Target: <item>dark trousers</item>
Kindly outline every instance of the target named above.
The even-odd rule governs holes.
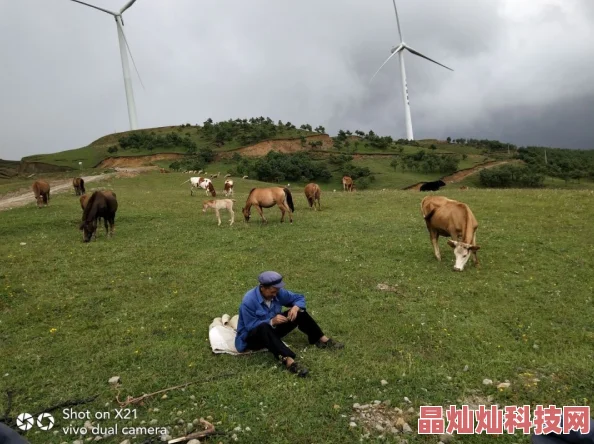
[[[314,319],[306,312],[306,311],[298,313],[295,321],[289,321],[285,323],[276,325],[274,328],[268,323],[263,323],[249,332],[247,338],[247,345],[250,350],[258,350],[264,348],[268,349],[276,358],[290,357],[294,359],[296,357],[295,353],[284,344],[281,339],[296,328],[297,328],[308,336],[308,340],[310,344],[316,343],[324,334]],[[288,310],[281,315],[287,316]]]

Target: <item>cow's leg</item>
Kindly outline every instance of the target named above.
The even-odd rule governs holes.
[[[478,258],[476,250],[473,250],[472,252],[472,256],[474,264],[478,267],[480,266],[480,262]],[[476,231],[473,235],[473,238],[472,245],[476,245]]]
[[[193,188],[195,187],[191,186],[190,190],[191,192],[191,196],[193,196]]]
[[[220,216],[219,209],[215,207],[214,209],[218,220],[218,226],[222,225],[221,224],[221,220]]]
[[[110,235],[109,234],[108,222],[108,218],[106,216],[104,219],[104,224],[106,236]]]
[[[441,257],[439,248],[438,243],[439,234],[435,231],[431,230],[429,230],[430,234],[430,238],[433,246],[434,252],[434,254],[438,261],[441,261]]]
[[[230,213],[231,217],[230,222],[230,226],[233,225],[234,221],[234,212],[232,208],[228,208],[228,210]]]
[[[255,207],[261,217],[262,221],[262,223],[267,223],[267,221],[265,217],[264,216],[263,211],[261,206],[257,205],[255,205]]]
[[[281,210],[282,213],[281,222],[284,222],[285,211],[286,212],[289,214],[290,223],[292,223],[292,213],[290,209],[286,203],[279,203],[278,205]]]

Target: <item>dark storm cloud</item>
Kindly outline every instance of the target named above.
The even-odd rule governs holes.
[[[370,130],[400,138],[405,136],[398,60],[396,56],[370,84],[369,79],[399,41],[391,0],[305,0],[298,3],[230,0],[216,2],[139,0],[124,15],[125,29],[145,90],[132,72],[139,126],[148,127],[240,117],[263,116],[299,123],[323,124],[331,134],[342,128]],[[594,90],[590,77],[594,63],[593,8],[590,0],[536,0],[521,2],[506,0],[398,0],[399,14],[405,41],[415,49],[455,69],[454,73],[409,54],[405,55],[415,138],[444,137],[455,134],[494,138],[521,144],[533,143],[593,148],[591,126],[578,117],[592,112]],[[127,130],[129,126],[115,22],[111,16],[65,0],[23,0],[2,3],[0,18],[2,68],[0,78],[2,93],[0,157],[17,159],[30,154],[63,150],[85,145],[107,133]],[[108,9],[119,9],[124,0],[95,1]]]

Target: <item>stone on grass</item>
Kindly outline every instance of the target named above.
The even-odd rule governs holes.
[[[487,379],[487,378],[482,381],[484,385],[492,385],[493,383],[494,382],[490,379]]]
[[[110,378],[108,382],[113,385],[121,383],[121,378],[118,376],[114,376]]]
[[[383,386],[388,385],[388,381],[386,380],[381,380],[381,385]]]

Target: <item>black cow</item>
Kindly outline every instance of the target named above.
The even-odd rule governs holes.
[[[439,181],[427,182],[423,183],[420,188],[420,191],[436,191],[440,189],[441,187],[446,186],[446,183],[441,180],[437,180]]]

